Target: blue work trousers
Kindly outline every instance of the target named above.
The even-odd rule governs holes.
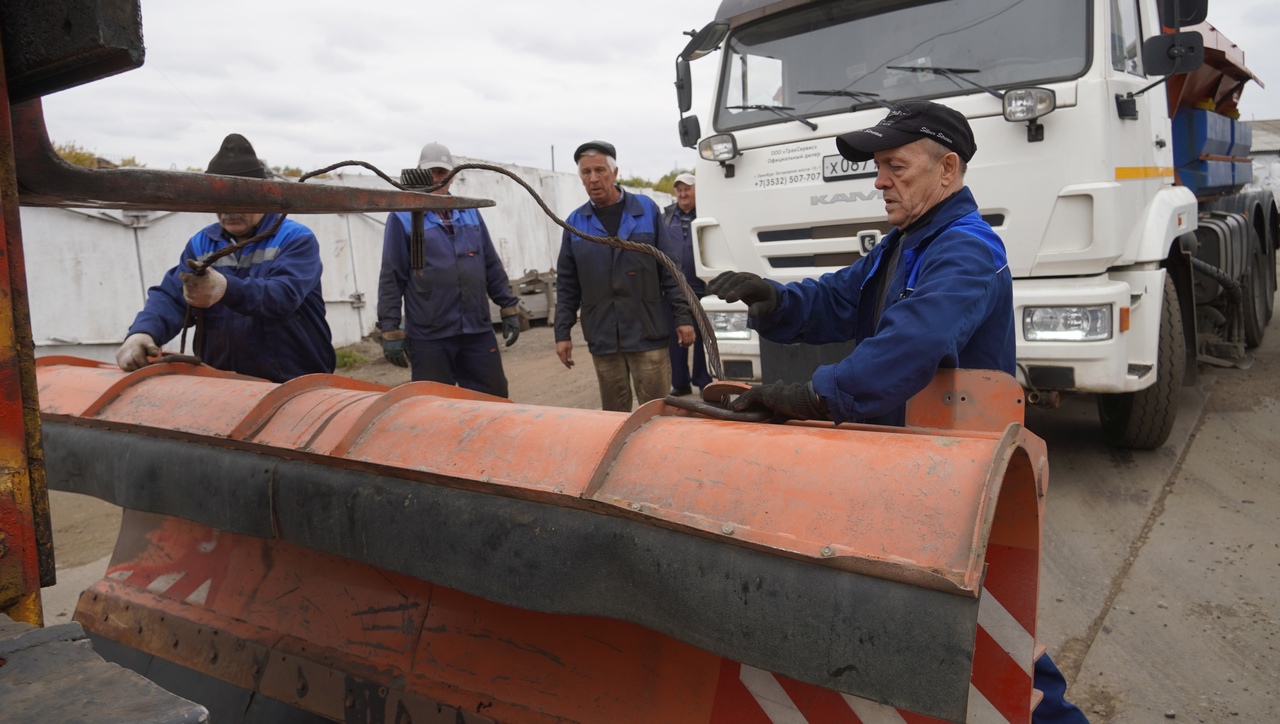
[[[508,382],[505,376],[495,334],[491,330],[486,332],[463,334],[435,340],[408,340],[411,365],[411,377],[413,381],[432,381],[453,385],[500,397],[508,397]]]
[[[713,381],[707,368],[703,334],[695,319],[696,340],[693,346],[693,364],[691,373],[689,361],[689,349],[679,345],[674,315],[669,305],[664,305],[671,334],[669,341],[669,352],[671,363],[671,381],[673,389],[692,386],[703,387]]]

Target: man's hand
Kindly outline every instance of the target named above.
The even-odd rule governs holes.
[[[180,276],[183,286],[183,296],[190,306],[200,308],[208,308],[219,302],[226,292],[227,281],[224,275],[212,268],[207,268],[202,276],[193,273],[181,272]]]
[[[381,332],[381,343],[385,360],[398,367],[407,368],[410,360],[408,351],[406,347],[405,333],[404,329],[395,329]]]
[[[572,358],[572,351],[573,343],[570,341],[557,341],[556,346],[556,352],[560,360],[565,367],[570,369],[574,366],[574,362]]]
[[[707,284],[708,291],[715,294],[725,301],[732,302],[741,301],[749,305],[748,313],[750,317],[759,317],[768,315],[776,309],[778,302],[777,293],[772,284],[755,274],[747,272],[724,272]]]
[[[118,366],[126,372],[131,372],[149,364],[149,358],[159,356],[161,351],[151,336],[145,333],[135,333],[126,338],[117,352],[116,359]]]
[[[505,346],[509,347],[515,344],[520,335],[521,327],[519,312],[518,308],[514,307],[501,309],[503,331],[502,332],[505,341]]]
[[[680,346],[684,348],[688,348],[694,344],[696,340],[696,332],[694,326],[690,325],[681,325],[676,327],[677,340]]]
[[[774,383],[756,386],[738,396],[729,406],[733,411],[740,412],[755,408],[765,408],[773,411],[775,423],[791,419],[804,420],[818,419],[829,420],[830,418],[825,405],[816,394],[809,383],[787,383],[779,381]]]

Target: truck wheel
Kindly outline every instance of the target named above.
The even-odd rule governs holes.
[[[1185,338],[1177,295],[1172,279],[1166,274],[1163,293],[1155,383],[1148,387],[1132,393],[1098,394],[1098,409],[1104,439],[1113,447],[1135,449],[1156,449],[1166,442],[1175,422],[1185,370]]]
[[[1268,319],[1269,303],[1272,299],[1271,284],[1265,267],[1266,259],[1255,234],[1251,229],[1250,236],[1253,241],[1253,251],[1245,275],[1241,280],[1243,296],[1243,315],[1245,339],[1247,348],[1254,348],[1260,345],[1265,334]]]

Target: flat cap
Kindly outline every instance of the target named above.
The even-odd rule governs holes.
[[[595,140],[597,141],[589,141],[580,145],[575,151],[573,156],[575,163],[585,154],[590,151],[596,151],[616,160],[616,150],[614,146],[607,142]]]

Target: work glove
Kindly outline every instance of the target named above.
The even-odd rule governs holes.
[[[149,358],[159,356],[161,351],[151,336],[145,333],[134,333],[126,338],[117,352],[116,359],[118,366],[126,372],[132,372],[149,364]]]
[[[198,275],[193,273],[181,272],[180,276],[183,286],[183,297],[190,306],[200,308],[209,308],[222,299],[225,294],[227,286],[226,277],[219,272],[212,268],[207,268],[203,274]],[[196,265],[195,260],[188,260],[188,266],[194,269]]]
[[[774,413],[773,422],[782,422],[788,420],[830,419],[825,403],[817,396],[810,383],[788,383],[780,381],[774,383],[755,386],[738,396],[729,406],[734,412],[741,412],[753,409],[768,409]]]
[[[381,345],[383,350],[384,358],[393,365],[404,368],[409,367],[409,355],[406,345],[405,332],[402,328],[381,332]]]
[[[519,312],[518,308],[514,307],[501,309],[502,321],[502,332],[506,347],[510,347],[515,344],[520,335],[521,327]]]
[[[755,274],[747,272],[724,272],[708,283],[707,290],[727,302],[741,301],[749,305],[748,315],[754,318],[768,315],[774,311],[778,304],[778,295],[772,284]]]

